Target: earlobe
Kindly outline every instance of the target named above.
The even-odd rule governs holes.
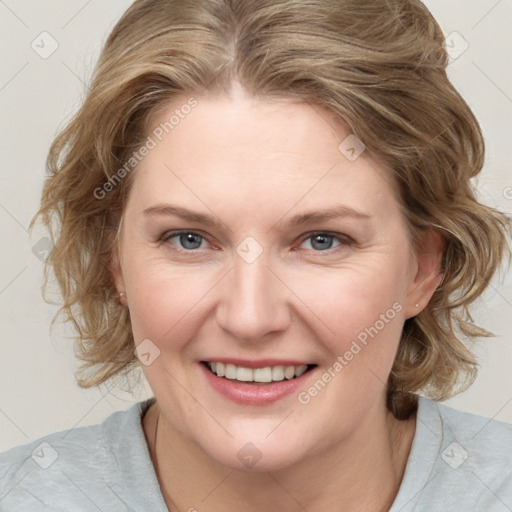
[[[415,253],[417,266],[414,278],[410,285],[406,303],[405,314],[405,318],[409,318],[417,315],[426,307],[435,291],[439,286],[443,279],[440,268],[444,249],[444,240],[440,232],[434,229],[429,229],[423,233]]]
[[[108,262],[109,269],[117,294],[118,303],[123,307],[127,307],[126,291],[121,264],[120,251],[121,239],[120,235],[122,230],[123,218],[122,214],[113,212],[110,215],[108,219],[111,230],[111,235],[110,256]]]
[[[117,249],[113,249],[109,262],[109,269],[112,275],[115,287],[117,291],[118,295],[118,301],[121,306],[126,307],[127,305],[125,286],[124,280],[120,263],[118,251]]]

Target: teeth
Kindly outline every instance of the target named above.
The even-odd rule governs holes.
[[[241,367],[237,367],[236,372],[236,380],[242,381],[245,382],[249,381],[253,381],[253,370],[247,368]]]
[[[272,368],[272,380],[275,381],[280,381],[284,380],[285,377],[284,372],[284,367],[282,366],[276,366]]]
[[[237,367],[233,364],[226,364],[225,367],[225,377],[228,379],[236,379],[237,377]]]
[[[260,368],[252,370],[251,372],[253,375],[253,380],[256,382],[271,382],[272,380],[272,371],[271,367],[266,367],[264,368]]]
[[[289,380],[300,376],[305,373],[308,368],[308,365],[294,366],[278,366],[253,369],[244,367],[240,367],[233,364],[224,364],[220,362],[207,362],[208,366],[214,374],[220,377],[224,377],[231,380],[237,380],[243,382],[254,382],[267,383],[276,381]]]
[[[295,368],[292,366],[287,366],[284,371],[284,375],[286,379],[292,379],[294,376],[295,372]]]
[[[295,377],[299,377],[307,371],[308,367],[307,365],[301,365],[295,369]]]

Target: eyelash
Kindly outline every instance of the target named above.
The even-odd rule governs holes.
[[[354,244],[354,240],[347,235],[344,234],[326,231],[316,231],[307,233],[300,238],[300,245],[316,236],[321,235],[332,237],[339,242],[338,246],[333,247],[323,250],[311,250],[316,253],[330,253],[343,246],[350,246]],[[171,239],[183,235],[190,234],[199,236],[204,241],[208,242],[208,238],[200,233],[195,231],[185,230],[181,230],[177,231],[173,231],[165,232],[161,237],[159,241],[169,244]],[[197,252],[201,249],[185,249],[174,244],[172,244],[178,252],[190,253]]]

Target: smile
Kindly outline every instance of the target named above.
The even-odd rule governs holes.
[[[269,383],[298,378],[315,365],[286,366],[280,365],[257,368],[249,368],[232,364],[225,364],[221,362],[204,362],[212,373],[220,377],[241,382]]]
[[[286,361],[287,364],[277,364],[285,362],[280,360],[238,361],[245,366],[235,364],[233,359],[222,361],[200,361],[199,366],[205,379],[205,384],[224,397],[237,404],[259,406],[269,405],[288,396],[296,394],[317,374],[318,364],[305,364],[300,361]]]

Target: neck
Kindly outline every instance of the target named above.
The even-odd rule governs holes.
[[[415,431],[416,415],[404,421],[396,420],[387,410],[383,410],[377,425],[374,416],[368,418],[351,437],[339,445],[314,454],[291,467],[271,472],[241,472],[222,465],[211,459],[199,446],[176,430],[165,418],[155,402],[143,418],[143,427],[163,495],[170,512],[207,509],[212,512],[231,512],[239,509],[238,504],[243,502],[246,512],[255,512],[264,509],[292,510],[303,509],[313,512],[324,510],[382,512],[388,511],[396,497],[405,469]]]

